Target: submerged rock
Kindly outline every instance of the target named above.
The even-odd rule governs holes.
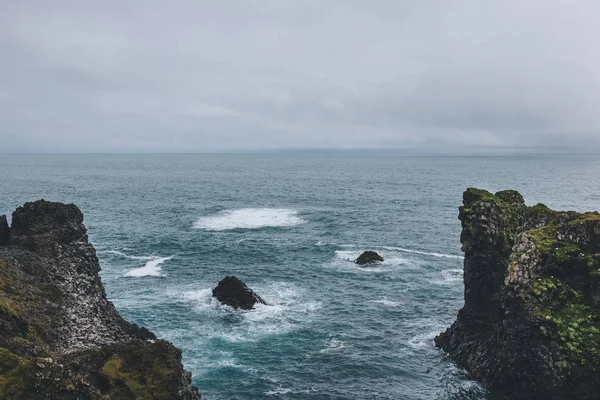
[[[379,254],[373,251],[364,251],[355,261],[355,263],[360,265],[364,265],[378,262],[382,262],[385,260]]]
[[[125,321],[108,300],[98,274],[100,268],[95,250],[88,241],[81,211],[76,206],[37,200],[18,208],[13,214],[8,245],[0,247],[0,398],[5,399],[90,399],[154,399],[199,400],[200,396],[196,388],[191,385],[191,375],[181,366],[181,352],[170,343],[156,338],[150,331]]]
[[[435,339],[435,343],[488,388],[502,396],[514,399],[592,400],[600,398],[600,294],[600,213],[556,212],[541,204],[527,207],[518,191],[504,191],[493,194],[483,190],[470,188],[465,192],[459,214],[462,225],[461,240],[465,254],[464,267],[465,303],[453,325]]]
[[[1,215],[0,218],[0,246],[4,245],[9,242],[8,241],[10,236],[10,229],[5,215]]]
[[[266,304],[266,302],[257,294],[251,289],[246,286],[244,282],[234,276],[227,276],[218,283],[217,287],[213,289],[212,296],[216,298],[222,303],[230,306],[236,309],[240,308],[246,310],[252,309],[256,303]]]

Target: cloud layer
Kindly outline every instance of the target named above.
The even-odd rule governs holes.
[[[564,0],[440,1],[384,0],[268,0],[172,1],[144,0],[99,2],[26,0],[3,3],[0,23],[0,151],[76,152],[81,151],[133,151],[200,152],[314,148],[393,148],[426,151],[450,151],[464,149],[549,149],[600,151],[600,23],[600,2],[584,0],[575,3]]]

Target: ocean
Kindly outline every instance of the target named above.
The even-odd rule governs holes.
[[[489,190],[518,189],[529,204],[542,202],[555,209],[600,210],[600,156],[517,156],[511,157],[372,155],[276,155],[241,154],[237,155],[0,155],[0,214],[10,214],[18,205],[38,199],[76,203],[83,211],[92,244],[96,247],[102,268],[101,276],[109,298],[126,319],[144,326],[182,349],[184,367],[193,373],[193,380],[206,400],[261,399],[404,399],[408,400],[487,399],[492,397],[433,345],[433,337],[451,324],[463,303],[462,261],[459,238],[461,228],[457,216],[464,189],[473,186]],[[210,290],[227,274],[241,278],[269,303],[250,311],[234,311],[213,301]],[[351,262],[365,249],[378,251],[386,260],[375,267],[361,268]]]

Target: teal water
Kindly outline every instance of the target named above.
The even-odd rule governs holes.
[[[462,303],[462,269],[457,212],[463,190],[470,185],[494,191],[513,187],[522,193],[530,205],[540,201],[557,209],[600,210],[599,157],[465,157],[306,155],[0,155],[0,214],[11,212],[22,203],[41,198],[75,203],[83,210],[92,243],[97,247],[107,293],[125,318],[145,326],[182,349],[185,368],[190,370],[205,399],[487,399],[488,394],[433,346],[433,337],[452,323]],[[232,311],[211,301],[210,291],[222,277],[236,274],[271,304],[249,312]],[[365,249],[375,249],[387,259],[382,265],[364,270],[350,261]]]

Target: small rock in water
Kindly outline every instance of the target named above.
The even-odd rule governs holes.
[[[382,262],[385,260],[379,254],[373,251],[364,251],[355,261],[355,263],[361,265],[369,264],[378,262]]]
[[[246,310],[253,309],[256,303],[267,304],[264,300],[251,289],[247,287],[245,283],[234,276],[227,276],[218,283],[217,287],[213,289],[212,296],[217,298],[222,303],[230,306],[236,309],[240,308]]]

